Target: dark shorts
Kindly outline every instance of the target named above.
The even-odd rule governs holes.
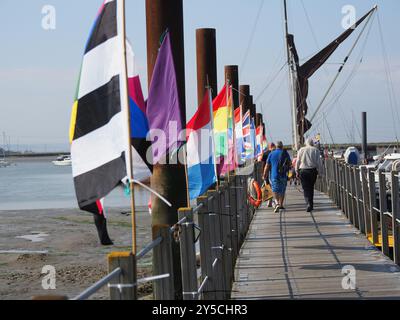
[[[271,184],[272,190],[273,192],[279,195],[284,195],[286,192],[287,185],[288,181],[287,177],[282,178],[281,176],[281,178],[273,179],[271,180]]]

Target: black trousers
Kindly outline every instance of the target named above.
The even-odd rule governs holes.
[[[300,170],[300,176],[301,182],[304,192],[304,196],[306,203],[309,207],[313,209],[314,205],[314,189],[318,174],[318,173],[317,169],[308,169],[304,170]]]

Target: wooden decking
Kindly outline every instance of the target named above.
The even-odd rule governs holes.
[[[392,261],[371,245],[364,235],[360,234],[334,206],[328,197],[316,192],[316,205],[314,214],[306,213],[303,197],[299,190],[292,188],[288,192],[286,211],[280,214],[276,214],[270,209],[264,208],[258,211],[251,226],[249,234],[238,258],[232,295],[232,299],[380,299],[400,299],[400,269]],[[356,289],[343,289],[342,283],[345,276],[341,271],[348,266],[353,267],[356,272],[355,277]]]

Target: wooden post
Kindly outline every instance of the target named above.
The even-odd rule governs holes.
[[[379,173],[379,188],[380,210],[381,233],[382,239],[382,252],[388,257],[390,253],[388,235],[388,220],[389,220],[386,214],[388,210],[387,202],[386,181],[386,179],[385,172],[380,170]]]
[[[255,122],[256,119],[257,109],[256,104],[253,103],[251,110],[251,111],[252,116]]]
[[[366,159],[367,161],[369,156],[368,151],[368,147],[367,128],[367,114],[366,112],[362,112],[362,152],[364,156],[364,162]]]
[[[247,191],[246,178],[243,176],[238,176],[240,188],[239,191],[239,203],[240,207],[239,212],[239,236],[240,240],[239,251],[245,239],[245,228],[246,222],[247,202],[246,195]]]
[[[243,109],[242,111],[243,115],[249,110],[250,106],[249,107],[250,91],[250,86],[248,85],[240,85],[239,89],[240,93],[239,98],[240,105],[242,105]]]
[[[196,200],[198,205],[202,204],[202,206],[199,210],[198,215],[199,222],[199,226],[201,230],[200,241],[200,258],[201,264],[202,282],[207,278],[208,280],[204,288],[204,293],[201,294],[204,300],[215,300],[216,282],[212,265],[213,264],[212,251],[212,244],[211,235],[213,232],[210,222],[210,212],[212,209],[210,205],[211,203],[207,197],[200,197]]]
[[[369,202],[368,181],[367,177],[368,175],[368,171],[366,167],[361,167],[361,173],[362,179],[361,177],[362,185],[363,205],[363,212],[365,227],[364,226],[365,232],[365,233],[368,237],[371,233],[371,218],[368,210]]]
[[[255,124],[256,122],[256,127],[258,127],[262,125],[263,123],[263,115],[259,113],[256,114],[256,119]]]
[[[183,289],[183,296],[184,300],[198,300],[197,266],[196,256],[194,224],[193,219],[193,209],[188,208],[184,209],[179,209],[179,220],[180,220],[186,217],[186,221],[182,225],[182,231],[180,244],[181,258],[182,275]]]
[[[251,94],[249,97],[248,105],[248,109],[246,110],[250,110],[251,118],[254,119],[255,117],[255,110],[254,106],[253,97]]]
[[[119,277],[114,279],[110,282],[110,286],[109,291],[111,300],[137,300],[136,291],[136,266],[135,257],[132,252],[115,252],[108,255],[108,263],[109,273],[120,267],[122,271]],[[123,287],[117,288],[118,285],[126,285]]]
[[[361,171],[358,167],[355,167],[354,171],[355,189],[356,203],[356,207],[359,225],[359,230],[364,234],[366,233],[365,228],[364,215],[362,214],[363,210],[362,209],[362,205],[361,200],[362,202],[361,195],[361,183],[360,179]]]
[[[152,76],[160,45],[160,38],[167,29],[170,34],[175,65],[183,125],[186,125],[185,88],[184,42],[183,27],[183,9],[182,0],[146,0],[147,53],[148,71],[148,82],[150,86]],[[174,207],[170,208],[157,198],[153,197],[152,202],[152,217],[153,239],[155,239],[161,234],[166,236],[168,229],[178,221],[177,213],[179,208],[183,207],[187,207],[185,167],[181,164],[177,165],[155,165],[151,182],[152,188],[158,192],[172,203]],[[153,258],[153,272],[156,274],[171,274],[174,286],[172,289],[174,294],[174,299],[178,300],[182,300],[182,286],[180,256],[179,244],[173,242],[169,242],[167,238],[155,251]],[[156,299],[160,297],[161,292],[167,295],[163,287],[164,281],[159,281],[154,284]],[[161,258],[169,259],[169,255],[162,255],[169,250],[168,245],[171,244],[172,250],[171,261],[160,261]],[[161,108],[159,112],[164,112]],[[171,265],[173,269],[168,269]]]
[[[353,219],[353,223],[356,228],[359,228],[359,223],[357,209],[356,187],[355,178],[355,172],[356,168],[352,166],[353,167],[349,167],[350,182],[351,198],[351,208]]]
[[[375,208],[376,204],[376,194],[375,177],[374,173],[371,168],[370,170],[369,168],[368,175],[369,188],[370,212],[371,228],[373,244],[379,243],[378,224],[377,213],[374,208]]]
[[[238,237],[237,226],[237,194],[235,186],[236,177],[234,171],[229,180],[227,187],[226,199],[226,203],[228,207],[226,211],[227,216],[229,225],[228,231],[230,252],[232,264],[233,265],[236,259],[238,253],[237,242]],[[240,101],[239,72],[239,67],[236,65],[232,65],[228,66],[225,66],[225,81],[231,84],[233,89],[232,91],[233,97],[233,106],[235,110],[240,107]],[[233,281],[233,271],[232,273],[231,281]]]
[[[219,191],[209,191],[208,194],[210,201],[209,207],[212,211],[209,216],[210,218],[210,230],[212,253],[213,275],[215,283],[215,296],[216,300],[224,300],[224,295],[226,286],[225,282],[224,271],[224,256],[221,249],[220,249],[223,244],[222,234],[221,229],[221,213],[222,211],[220,205],[220,195],[223,191],[224,186],[221,186]]]
[[[346,193],[346,213],[351,223],[354,225],[354,222],[351,211],[351,202],[350,191],[351,193],[350,186],[350,177],[348,164],[344,166],[345,173],[345,177]]]
[[[206,88],[208,85],[212,90],[212,97],[215,98],[218,93],[217,80],[217,66],[216,43],[216,29],[202,28],[204,29],[196,29],[196,47],[197,69],[197,81],[198,103],[199,106],[202,102],[205,94]]]
[[[230,190],[229,186],[231,182],[226,182],[222,190],[220,200],[221,214],[220,218],[221,224],[222,245],[223,247],[222,251],[224,264],[225,290],[224,299],[230,299],[231,285],[233,281],[233,261],[232,250],[233,246],[232,241],[232,231],[230,211],[231,207],[230,194]]]
[[[225,66],[225,82],[227,82],[231,85],[232,85],[233,90],[232,91],[233,99],[233,103],[234,109],[236,109],[240,106],[239,81],[239,67],[236,65],[228,65],[230,66]]]
[[[342,179],[342,168],[341,164],[337,161],[337,165],[336,163],[337,169],[337,174],[339,183],[338,187],[339,193],[339,208],[343,211],[344,206],[343,205],[343,194],[342,190],[343,186]]]
[[[230,209],[232,234],[233,254],[233,265],[235,265],[239,252],[239,216],[238,212],[239,212],[238,200],[240,191],[238,188],[239,187],[238,180],[238,176],[234,176],[231,180],[229,187],[230,193]]]

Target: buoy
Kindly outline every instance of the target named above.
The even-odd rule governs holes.
[[[258,182],[253,179],[251,179],[249,186],[249,190],[248,199],[251,205],[257,209],[261,206],[262,202],[262,192]],[[257,198],[253,197],[253,191],[254,189]]]

